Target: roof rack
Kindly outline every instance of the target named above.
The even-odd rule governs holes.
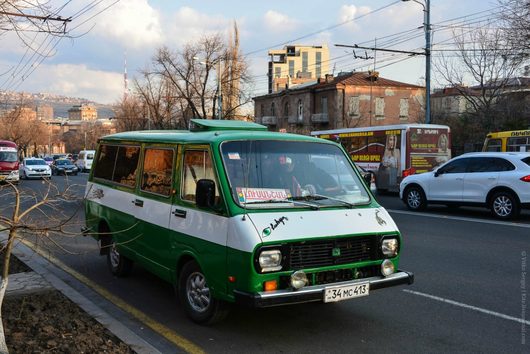
[[[197,119],[191,119],[190,127],[190,131],[194,132],[205,131],[228,130],[262,131],[266,131],[268,127],[256,123],[243,121],[233,120],[219,120]]]

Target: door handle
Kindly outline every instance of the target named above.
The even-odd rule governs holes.
[[[457,180],[459,181],[464,179],[460,177],[454,179]]]
[[[187,212],[184,210],[175,209],[172,213],[173,215],[178,216],[176,217],[186,218]]]
[[[136,199],[131,202],[136,206],[143,207],[144,202],[143,201],[143,200]]]

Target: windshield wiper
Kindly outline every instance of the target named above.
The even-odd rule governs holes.
[[[246,202],[245,204],[249,205],[252,204],[260,204],[281,203],[292,203],[296,205],[299,205],[308,207],[312,209],[312,210],[316,210],[320,209],[320,206],[312,203],[306,203],[294,198],[289,198],[291,199],[274,199],[255,201]]]
[[[311,195],[300,197],[296,197],[297,199],[310,200],[329,200],[338,202],[352,209],[355,207],[355,204],[336,198],[326,196],[318,194],[311,194]]]

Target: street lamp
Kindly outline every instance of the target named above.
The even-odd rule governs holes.
[[[216,59],[213,63],[217,62],[218,67],[217,68],[209,62],[207,61],[201,61],[200,62],[198,57],[193,57],[193,60],[199,61],[200,64],[205,65],[207,69],[209,67],[210,67],[216,71],[217,75],[217,88],[218,94],[217,99],[218,103],[217,112],[217,119],[221,120],[223,115],[222,106],[222,92],[221,77],[222,73],[221,68],[221,59],[220,57]]]
[[[425,49],[426,63],[425,68],[426,90],[425,115],[425,123],[428,124],[430,123],[431,111],[430,97],[431,75],[431,39],[430,16],[430,0],[425,0],[425,4],[417,0],[411,0],[413,1],[419,4],[423,7],[424,15],[424,24],[425,40],[426,44]],[[401,0],[404,2],[408,2],[409,0]]]

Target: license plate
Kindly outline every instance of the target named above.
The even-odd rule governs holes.
[[[325,288],[324,297],[324,302],[335,302],[369,295],[369,282],[359,283],[353,285],[329,287]]]

